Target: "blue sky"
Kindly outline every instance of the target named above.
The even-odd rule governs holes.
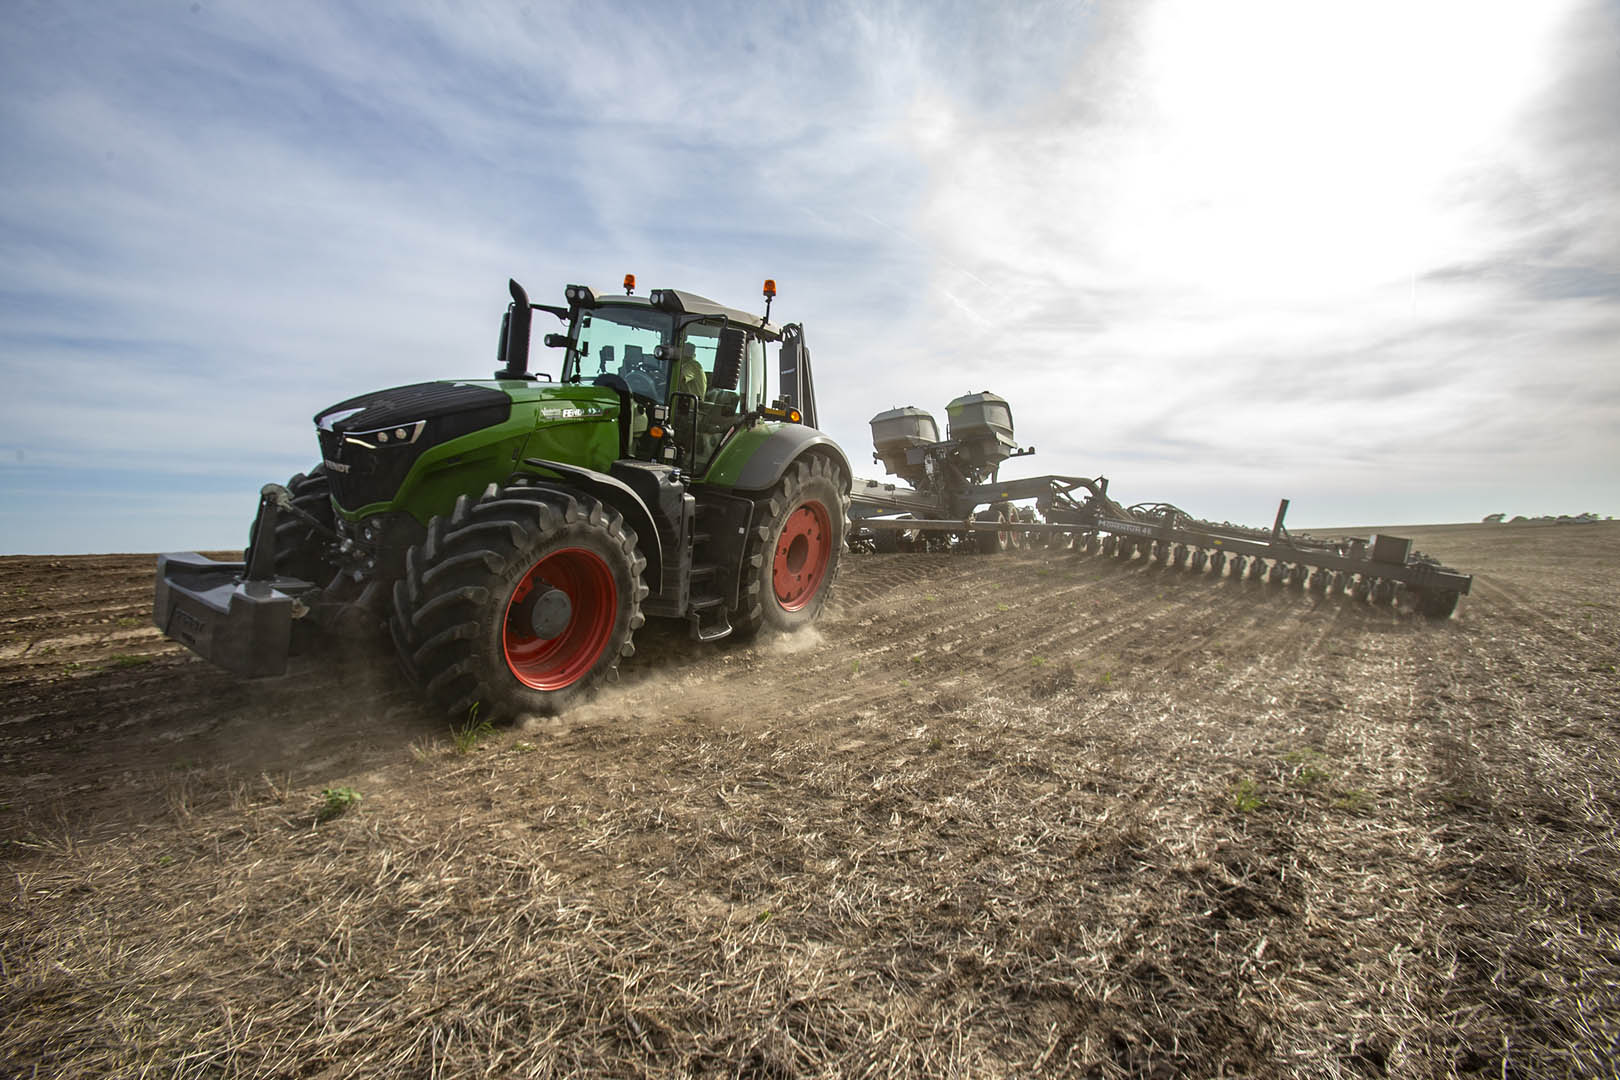
[[[777,317],[806,323],[825,425],[858,463],[869,459],[868,417],[900,403],[942,411],[954,395],[990,388],[1012,400],[1021,440],[1040,449],[1018,471],[1106,474],[1126,500],[1170,500],[1204,516],[1266,524],[1280,495],[1298,524],[1474,520],[1487,513],[1620,512],[1620,117],[1620,14],[1613,3],[1266,3],[673,5],[197,3],[12,4],[0,43],[0,552],[140,551],[239,546],[260,485],[314,463],[313,412],[367,388],[489,373],[508,275],[550,300],[570,281],[682,287],[753,309],[763,277],[778,279]]]

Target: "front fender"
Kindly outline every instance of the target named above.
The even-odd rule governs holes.
[[[799,424],[760,422],[734,435],[720,451],[704,476],[706,484],[743,491],[765,491],[774,487],[792,463],[807,453],[823,455],[835,462],[842,471],[844,494],[849,491],[852,471],[846,455],[832,439],[821,431]]]
[[[639,548],[646,559],[645,581],[654,596],[662,591],[662,545],[653,517],[644,500],[623,481],[610,475],[587,468],[539,458],[528,458],[522,463],[527,467],[548,471],[561,478],[562,486],[580,489],[611,506],[620,513],[636,534]],[[531,479],[551,479],[535,472],[523,472],[516,475]]]

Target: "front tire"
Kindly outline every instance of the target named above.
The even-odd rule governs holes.
[[[554,487],[517,485],[503,489],[493,484],[476,500],[460,497],[451,516],[431,519],[425,539],[407,552],[405,575],[396,583],[390,627],[405,670],[422,685],[428,698],[454,722],[470,719],[507,720],[526,714],[554,714],[588,697],[633,649],[632,635],[642,624],[645,559],[636,548],[636,536],[614,509],[586,495]]]
[[[771,493],[758,504],[754,524],[744,553],[738,605],[731,614],[732,636],[742,641],[752,637],[765,625],[788,632],[812,623],[822,610],[835,580],[847,522],[846,481],[841,469],[823,456],[807,456],[791,465]]]
[[[274,569],[276,574],[300,579],[323,587],[331,581],[338,569],[327,553],[327,537],[304,520],[292,514],[283,513],[277,520],[274,536]],[[335,516],[331,498],[330,483],[323,464],[317,464],[308,474],[297,473],[286,482],[294,506],[315,518],[330,529],[335,529]],[[245,560],[252,561],[251,545],[258,532],[259,519],[256,515],[250,529],[248,550],[244,554]]]

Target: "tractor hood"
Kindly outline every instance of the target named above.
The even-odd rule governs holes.
[[[452,382],[427,382],[370,392],[333,405],[315,416],[314,421],[321,432],[357,436],[373,441],[372,437],[382,437],[382,442],[408,438],[419,423],[471,411],[480,412],[483,422],[464,428],[459,434],[504,421],[510,413],[511,398],[491,384]],[[391,428],[405,428],[404,434],[395,436]]]
[[[455,382],[427,382],[376,391],[335,404],[314,417],[325,467],[338,504],[348,510],[391,499],[414,464],[425,451],[459,437],[504,423],[511,416],[512,398],[495,386]]]
[[[466,453],[506,462],[508,470],[530,434],[580,425],[597,426],[618,416],[618,393],[606,387],[525,380],[422,382],[364,394],[328,407],[314,417],[325,468],[337,505],[348,512],[395,501],[423,455],[450,456],[466,461]],[[619,438],[605,435],[609,461]],[[437,450],[454,441],[457,447]]]

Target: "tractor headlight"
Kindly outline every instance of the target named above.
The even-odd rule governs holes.
[[[344,442],[370,449],[393,445],[412,445],[420,439],[426,427],[426,419],[371,431],[345,434]]]

